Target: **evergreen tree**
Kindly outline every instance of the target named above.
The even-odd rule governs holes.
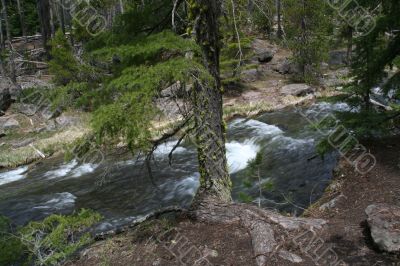
[[[328,31],[329,25],[327,12],[328,8],[326,3],[324,1],[316,0],[284,0],[284,19],[285,31],[288,42],[288,45],[293,54],[293,59],[300,69],[300,76],[296,78],[309,83],[317,81],[317,78],[320,73],[320,64],[326,58],[328,47]]]

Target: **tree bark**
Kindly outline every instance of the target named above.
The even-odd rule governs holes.
[[[64,5],[63,0],[59,0],[60,2],[59,9],[58,7],[60,21],[60,25],[63,33],[65,34],[66,33],[65,26],[65,22]]]
[[[47,56],[49,56],[49,51],[50,49],[48,43],[51,37],[50,13],[50,9],[49,0],[37,0],[37,6],[39,19],[40,21],[42,38],[43,46],[46,52]]]
[[[5,47],[4,43],[3,28],[3,24],[2,20],[3,20],[2,12],[0,12],[0,50],[3,50]]]
[[[51,35],[52,39],[55,35],[55,17],[52,6],[50,3],[50,10],[49,8],[50,18],[50,23]]]
[[[121,14],[125,13],[124,12],[124,7],[123,0],[119,0],[119,5]]]
[[[2,6],[2,13],[5,23],[6,32],[8,45],[10,50],[10,59],[9,57],[10,63],[10,77],[11,79],[15,84],[16,80],[15,66],[14,57],[14,53],[12,45],[12,39],[10,29],[9,20],[8,22],[7,8],[5,0],[1,0]]]
[[[194,85],[193,102],[195,112],[196,140],[198,155],[200,178],[200,187],[194,202],[194,206],[205,199],[211,197],[222,202],[231,202],[231,182],[227,167],[225,144],[225,132],[223,118],[221,80],[220,82],[219,61],[220,47],[219,22],[218,22],[221,12],[220,2],[213,0],[196,0],[196,5],[189,10],[195,15],[194,24],[194,33],[197,44],[201,47],[203,63],[212,79],[207,80],[198,78]]]
[[[24,9],[22,8],[21,1],[24,1],[22,0],[17,0],[17,7],[19,15],[20,21],[21,26],[22,36],[25,37],[25,42],[27,42],[26,36],[27,36],[26,28],[25,19]]]
[[[350,66],[351,64],[352,57],[353,43],[353,28],[350,26],[348,26],[347,39],[348,37],[347,44],[347,65]]]
[[[278,22],[277,20],[278,26],[277,32],[277,36],[280,40],[283,36],[282,22],[281,17],[281,0],[277,0],[277,18]]]

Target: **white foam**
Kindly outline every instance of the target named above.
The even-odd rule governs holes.
[[[95,164],[85,163],[76,168],[72,170],[72,177],[79,177],[85,174],[94,172],[94,170],[99,166]]]
[[[45,177],[47,177],[50,179],[51,179],[68,176],[67,175],[72,171],[72,169],[78,165],[77,159],[70,162],[70,163],[62,165],[61,167],[55,170],[49,171],[45,174]]]
[[[179,141],[168,141],[158,146],[156,150],[155,149],[154,154],[159,156],[168,155],[174,147],[178,142]],[[187,151],[187,149],[183,147],[178,146],[174,151],[174,153],[181,153]]]
[[[11,171],[0,173],[0,185],[2,185],[16,181],[21,179],[26,178],[26,173],[28,169],[28,168],[26,165],[25,167],[21,167]]]
[[[250,160],[255,159],[258,152],[260,148],[250,140],[248,140],[243,143],[240,143],[235,141],[227,143],[226,142],[227,157],[229,173],[232,174],[237,172],[246,168]]]
[[[72,194],[68,192],[63,192],[61,193],[56,193],[55,197],[47,201],[41,205],[34,207],[34,209],[58,209],[56,210],[63,209],[69,207],[73,207],[75,203],[75,201],[77,197]]]
[[[340,102],[332,104],[332,103],[325,102],[321,102],[310,106],[312,107],[308,110],[307,110],[306,114],[309,114],[323,112],[332,112],[336,111],[343,112],[357,112],[358,110],[358,108],[354,108],[350,107],[347,103]]]
[[[235,120],[230,124],[229,128],[231,129],[235,128],[240,129],[252,129],[255,134],[265,136],[282,134],[283,132],[280,128],[274,125],[270,125],[260,121],[251,119],[248,120],[240,118]]]
[[[62,166],[55,170],[50,171],[45,174],[45,177],[52,179],[69,176],[72,177],[76,178],[88,173],[92,173],[98,166],[99,165],[95,164],[86,163],[78,166],[78,160],[74,160],[70,162],[70,163],[62,165]]]
[[[279,142],[286,148],[290,150],[294,150],[299,149],[303,146],[307,145],[311,145],[314,144],[315,140],[311,138],[309,139],[295,139],[290,137],[284,136],[277,136],[272,139],[272,142]]]

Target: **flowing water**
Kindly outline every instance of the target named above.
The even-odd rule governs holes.
[[[126,154],[107,156],[102,164],[79,164],[76,160],[66,163],[60,158],[54,158],[43,161],[30,168],[25,166],[6,172],[0,172],[0,214],[8,216],[15,224],[22,225],[32,220],[38,220],[54,213],[68,213],[81,208],[90,208],[98,211],[104,215],[105,219],[99,230],[106,230],[133,220],[142,215],[162,207],[176,205],[188,207],[199,185],[199,175],[197,171],[197,158],[195,148],[186,143],[176,149],[173,155],[172,165],[169,165],[168,154],[177,141],[171,141],[159,146],[154,155],[155,159],[152,165],[152,178],[150,178],[142,158],[134,159]],[[228,124],[227,141],[226,145],[229,170],[233,181],[233,198],[238,201],[243,200],[243,196],[266,208],[273,208],[293,214],[298,214],[318,198],[322,193],[332,176],[332,171],[337,162],[337,155],[334,151],[322,157],[316,155],[316,145],[321,137],[302,116],[299,111],[293,108],[287,108],[283,110],[264,114],[252,119],[237,118]],[[335,104],[320,103],[300,112],[321,116],[334,110],[342,110],[348,108],[345,104]],[[262,164],[256,169],[257,175],[249,174],[249,161],[255,158],[258,152],[261,156]]]

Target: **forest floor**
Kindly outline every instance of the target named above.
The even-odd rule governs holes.
[[[366,222],[365,208],[370,204],[385,203],[400,206],[400,137],[394,137],[381,140],[371,140],[363,143],[376,158],[377,163],[373,170],[365,175],[361,175],[350,165],[342,160],[335,173],[335,178],[320,200],[314,204],[303,215],[307,217],[326,219],[327,223],[322,231],[318,231],[319,244],[324,247],[331,247],[340,261],[345,263],[335,265],[396,265],[400,260],[400,254],[390,254],[379,251],[372,242]],[[173,221],[160,218],[146,222],[129,231],[95,243],[80,253],[79,257],[65,264],[69,266],[104,265],[244,265],[255,265],[255,256],[252,251],[251,237],[246,229],[236,225],[209,224],[192,220],[186,217],[179,217]],[[319,262],[315,253],[308,252],[300,247],[292,247],[297,245],[289,239],[288,243],[303,262],[294,263],[280,257],[279,251],[272,253],[269,265],[327,265]],[[324,209],[319,207],[337,197],[334,206]],[[197,260],[199,264],[193,264]]]

